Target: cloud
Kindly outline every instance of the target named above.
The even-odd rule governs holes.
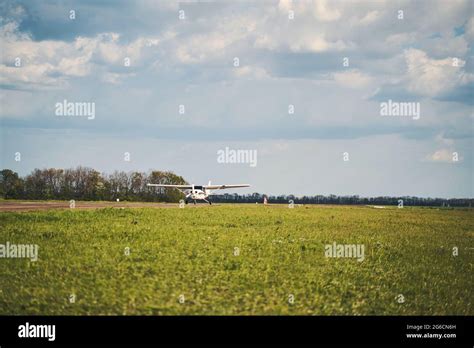
[[[363,25],[369,25],[375,22],[376,20],[380,18],[380,12],[376,10],[374,10],[369,12],[360,20],[360,24]]]
[[[341,51],[346,49],[350,47],[350,45],[342,40],[333,41],[333,42],[326,40],[325,36],[319,35],[309,35],[307,36],[303,36],[294,40],[294,42],[289,44],[289,48],[294,52],[314,52],[337,51]]]
[[[235,76],[255,79],[259,79],[270,78],[270,76],[268,73],[264,68],[252,66],[246,66],[237,68],[233,69]]]
[[[323,21],[333,21],[337,20],[341,18],[341,13],[332,3],[330,6],[330,2],[326,0],[319,0],[321,1],[311,2],[311,3],[313,7],[313,12],[316,18]]]
[[[226,49],[244,35],[235,35],[229,32],[225,33],[217,32],[213,33],[199,34],[193,35],[186,39],[179,41],[175,51],[175,55],[179,62],[186,64],[192,64],[207,61],[210,59],[216,59],[216,57],[222,57]]]
[[[73,42],[53,41],[34,41],[30,35],[18,31],[18,23],[10,22],[0,27],[0,39],[2,43],[3,52],[0,63],[0,83],[5,86],[11,86],[18,89],[61,89],[69,86],[71,78],[93,75],[105,82],[116,83],[119,79],[119,75],[132,76],[123,68],[125,59],[130,60],[132,66],[139,66],[145,58],[145,52],[158,46],[162,40],[168,40],[173,36],[167,33],[162,37],[148,37],[139,38],[129,43],[120,43],[120,33],[102,33],[92,37],[77,37]],[[21,66],[15,66],[16,58],[21,60]]]
[[[456,154],[448,149],[440,149],[429,155],[425,158],[429,161],[434,162],[452,163],[454,162],[453,158],[454,160]],[[462,162],[463,157],[459,157],[458,160]]]
[[[333,76],[334,80],[340,85],[344,87],[353,88],[364,88],[370,85],[373,79],[368,75],[356,69],[352,69],[352,70],[341,72],[334,73]]]
[[[457,87],[461,87],[474,82],[474,74],[469,73],[464,70],[465,61],[456,57],[448,57],[444,59],[432,59],[424,52],[420,50],[411,48],[405,51],[405,56],[407,67],[407,87],[409,91],[422,96],[435,97],[449,92]]]

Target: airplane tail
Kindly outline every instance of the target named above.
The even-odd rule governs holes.
[[[208,196],[209,195],[211,194],[211,190],[207,189],[206,188],[205,192]],[[209,180],[208,185],[209,187],[211,184],[211,180]]]

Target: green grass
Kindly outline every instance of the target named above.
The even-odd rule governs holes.
[[[474,213],[471,209],[380,208],[342,206],[268,207],[260,205],[224,205],[201,208],[169,209],[140,208],[84,210],[56,210],[32,212],[0,212],[0,243],[39,244],[39,259],[36,263],[26,259],[0,259],[0,314],[85,315],[182,315],[186,314],[253,315],[265,314],[316,315],[474,315],[474,309]],[[365,244],[365,261],[347,258],[325,258],[324,245],[334,243]],[[395,298],[401,293],[406,301],[399,304]],[[69,303],[68,296],[76,294],[76,303]],[[459,256],[451,255],[454,246],[459,247]],[[294,295],[294,304],[288,302],[290,294]],[[125,247],[130,247],[130,256],[125,255]],[[239,248],[240,255],[234,256],[235,248]],[[179,302],[179,295],[184,295],[184,303]]]

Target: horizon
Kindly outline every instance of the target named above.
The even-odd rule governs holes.
[[[296,199],[301,199],[305,197],[311,198],[312,197],[323,197],[328,198],[332,196],[345,198],[352,197],[356,197],[360,199],[391,198],[413,198],[431,200],[474,200],[474,197],[445,197],[423,196],[404,195],[396,196],[379,195],[369,196],[365,196],[357,194],[347,195],[343,195],[331,193],[327,194],[309,193],[302,195],[297,195],[290,193],[269,193],[257,191],[252,191],[252,185],[248,184],[251,186],[245,190],[250,192],[241,193],[242,189],[237,190],[229,189],[225,191],[219,190],[212,194],[213,196],[236,195],[243,197],[257,194],[263,197],[265,196],[268,198],[272,197],[277,198],[282,196],[289,197],[293,197]],[[122,172],[128,175],[135,173],[141,173],[148,176],[153,172],[160,172],[173,174],[183,178],[187,184],[199,186],[200,185],[205,185],[205,183],[197,182],[199,183],[188,182],[185,177],[177,173],[168,170],[152,169],[145,171],[123,171],[115,170],[111,172],[102,172],[98,171],[101,176],[106,179],[116,172],[120,173]],[[94,168],[82,166],[77,166],[73,168],[36,168],[29,173],[22,175],[14,171],[23,180],[35,170],[47,170],[51,169],[58,170],[72,170],[78,168],[85,168],[95,170]],[[214,182],[211,178],[212,184],[230,184],[228,183]],[[12,170],[8,168],[0,168],[0,171],[7,170]],[[241,183],[231,183],[234,184],[243,184]]]

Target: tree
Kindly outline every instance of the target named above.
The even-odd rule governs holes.
[[[20,198],[23,194],[24,188],[24,184],[23,180],[19,177],[17,173],[12,171],[13,170],[5,169],[0,172],[0,195],[5,198]]]
[[[176,184],[178,185],[187,184],[184,178],[175,174],[171,172],[156,171],[152,171],[148,177],[147,183],[160,184]],[[149,192],[153,200],[163,201],[170,202],[177,202],[183,198],[183,194],[177,190],[172,188],[156,188],[150,187]],[[157,194],[153,194],[155,191]]]

